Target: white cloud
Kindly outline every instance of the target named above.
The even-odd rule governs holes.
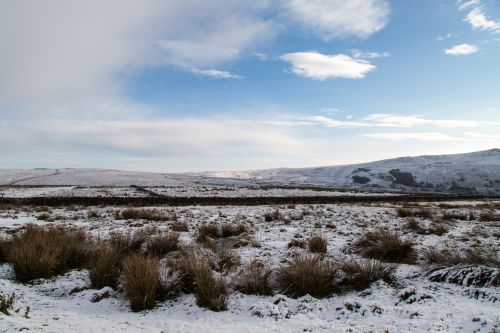
[[[291,71],[297,75],[311,79],[322,80],[333,78],[338,78],[359,79],[364,78],[367,73],[375,69],[377,67],[365,60],[355,59],[343,54],[331,55],[326,55],[316,52],[298,52],[296,53],[290,53],[282,55],[280,59],[291,63],[292,65]]]
[[[458,8],[459,10],[463,10],[469,8],[469,7],[479,5],[481,2],[481,0],[461,0],[457,2]]]
[[[228,71],[222,71],[213,69],[205,70],[203,70],[194,68],[190,70],[190,71],[195,74],[203,76],[206,76],[219,79],[223,78],[226,79],[238,79],[243,78],[243,76],[237,75],[232,73]]]
[[[356,49],[351,50],[351,51],[353,58],[360,59],[369,59],[384,58],[391,57],[391,54],[388,52],[364,52],[357,49]]]
[[[0,152],[7,150],[18,150],[49,151],[53,149],[60,151],[75,151],[82,152],[89,150],[95,153],[111,152],[126,156],[177,157],[220,157],[231,158],[251,156],[307,156],[307,144],[275,126],[265,125],[259,122],[244,122],[227,119],[214,119],[164,118],[162,119],[134,119],[115,121],[111,120],[107,121],[91,120],[86,121],[61,119],[40,121],[21,125],[11,124],[0,130],[0,140],[13,143],[7,147],[0,148]]]
[[[323,116],[312,116],[300,118],[303,121],[321,124],[328,127],[374,127],[397,128],[408,128],[420,126],[432,126],[440,128],[474,128],[488,126],[500,126],[500,122],[489,122],[469,120],[443,119],[430,119],[417,115],[412,115],[378,114],[371,114],[358,121],[342,121]]]
[[[209,70],[227,61],[236,59],[276,34],[274,23],[261,14],[269,10],[271,2],[267,0],[251,1],[217,0],[208,1],[188,0],[117,0],[101,1],[97,0],[62,2],[57,0],[36,1],[17,0],[13,1],[0,1],[0,44],[2,48],[0,60],[0,102],[11,105],[50,103],[56,104],[81,99],[99,99],[119,95],[131,75],[147,67],[169,65]]]
[[[474,138],[477,139],[496,140],[500,140],[500,135],[488,134],[472,132],[465,132],[464,134],[468,137]]]
[[[453,141],[462,140],[462,139],[450,136],[442,133],[430,132],[414,132],[416,133],[410,132],[406,133],[406,132],[400,133],[375,133],[362,135],[365,137],[383,140],[390,140],[394,141],[407,140],[428,141],[432,142]]]
[[[469,12],[465,19],[465,21],[469,23],[474,29],[480,30],[484,30],[494,32],[500,31],[500,22],[488,19],[485,14],[481,8],[475,8]]]
[[[369,127],[372,125],[368,124],[359,122],[345,121],[341,121],[330,118],[323,116],[311,116],[309,117],[304,117],[303,119],[314,123],[318,123],[323,125],[327,127]]]
[[[351,0],[347,1],[343,0],[282,0],[289,17],[293,20],[327,40],[339,37],[347,37],[352,36],[364,38],[368,37],[380,30],[387,24],[390,11],[388,0]]]
[[[479,51],[479,47],[475,45],[467,44],[460,44],[444,50],[445,54],[457,56],[464,55],[468,55],[473,54]]]

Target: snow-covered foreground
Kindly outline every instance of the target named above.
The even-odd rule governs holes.
[[[253,296],[232,292],[227,311],[217,313],[198,307],[193,294],[181,295],[177,299],[160,303],[154,310],[132,313],[123,294],[110,289],[96,290],[81,288],[90,286],[88,270],[73,271],[52,279],[38,281],[31,285],[15,283],[10,265],[0,265],[0,292],[6,294],[15,293],[17,298],[14,308],[20,310],[7,316],[0,313],[0,332],[27,330],[37,332],[297,332],[439,332],[498,332],[500,328],[500,291],[498,287],[472,287],[443,283],[431,282],[423,275],[420,265],[399,265],[396,274],[397,282],[394,286],[378,281],[362,292],[347,292],[324,299],[316,299],[310,296],[294,299],[278,294],[271,296]],[[177,222],[187,222],[190,231],[181,233],[181,242],[186,245],[193,243],[198,227],[204,223],[246,223],[260,248],[251,244],[235,249],[244,263],[255,258],[275,267],[287,261],[296,253],[308,252],[300,248],[287,248],[291,239],[307,239],[314,234],[322,234],[328,241],[328,259],[360,258],[349,250],[349,246],[368,229],[383,227],[399,232],[403,238],[413,240],[418,253],[431,246],[454,248],[458,249],[477,246],[498,246],[500,234],[500,221],[481,221],[478,216],[486,210],[498,215],[500,202],[485,201],[443,203],[419,203],[431,210],[432,217],[416,219],[424,227],[442,218],[444,213],[465,213],[474,218],[469,220],[453,219],[447,222],[448,231],[440,236],[433,234],[418,234],[407,228],[405,219],[397,216],[394,205],[381,203],[372,205],[306,205],[271,207],[267,206],[245,207],[189,207],[175,208]],[[0,211],[0,233],[8,235],[26,224],[77,226],[85,229],[94,235],[105,237],[109,232],[137,230],[147,227],[168,231],[173,221],[116,220],[116,213],[125,207],[84,207],[72,206],[47,210],[34,207],[11,207]],[[266,222],[263,215],[278,208],[281,216],[279,220]],[[93,296],[110,291],[111,296],[92,303]],[[170,207],[148,207],[163,211],[171,216],[175,209]],[[50,222],[37,219],[43,213],[50,215]],[[234,271],[226,275],[229,281],[234,278]],[[28,306],[29,312],[26,319],[25,312]]]

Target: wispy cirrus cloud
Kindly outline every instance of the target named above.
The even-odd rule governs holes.
[[[457,137],[453,137],[446,134],[434,132],[402,132],[398,133],[377,133],[365,134],[361,136],[375,139],[396,141],[407,140],[428,141],[432,142],[453,141],[459,141],[464,140]]]
[[[358,37],[365,38],[370,36],[383,28],[387,23],[389,18],[390,8],[388,1],[384,0],[352,0],[348,1],[342,0],[283,0],[282,3],[285,9],[286,15],[292,20],[326,40],[342,37]]]
[[[318,52],[313,51],[309,52],[304,52],[288,53],[281,56],[281,60],[291,63],[291,72],[299,76],[311,79],[319,80],[323,80],[335,78],[358,79],[364,78],[366,74],[374,70],[376,66],[365,60],[360,59],[356,59],[344,54],[328,55],[322,54]]]
[[[195,74],[202,76],[210,77],[218,79],[240,79],[245,77],[238,75],[232,73],[228,71],[224,71],[212,69],[204,70],[195,68],[191,68],[190,71]]]
[[[445,54],[450,55],[457,56],[466,55],[470,55],[478,52],[479,51],[479,47],[475,45],[469,44],[463,43],[465,44],[456,45],[450,48],[444,50]]]
[[[423,126],[429,126],[441,128],[473,128],[493,126],[500,126],[500,122],[492,122],[471,120],[449,119],[434,119],[426,118],[420,115],[408,115],[386,114],[370,114],[356,121],[346,121],[318,115],[299,118],[301,122],[308,122],[312,124],[320,124],[329,127],[339,127],[366,128],[370,127],[375,128],[379,128],[383,127],[388,128],[409,128]]]
[[[469,12],[464,20],[471,25],[473,29],[479,30],[483,30],[493,32],[500,32],[500,21],[491,20],[487,18],[485,13],[482,8],[476,7]]]

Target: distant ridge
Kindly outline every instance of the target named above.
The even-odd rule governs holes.
[[[6,169],[0,170],[0,185],[65,185],[88,186],[128,186],[132,185],[155,186],[187,186],[197,183],[211,183],[233,185],[256,185],[261,184],[284,185],[312,185],[359,189],[395,190],[471,194],[500,195],[500,148],[463,154],[443,155],[428,155],[413,157],[402,157],[361,164],[307,168],[284,168],[250,171],[189,173],[158,173],[136,172],[102,169]]]

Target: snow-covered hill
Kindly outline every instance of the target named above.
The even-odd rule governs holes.
[[[252,171],[191,173],[179,174],[135,172],[100,169],[44,169],[16,170],[10,169],[0,170],[0,185],[69,185],[92,186],[127,186],[131,185],[154,186],[189,186],[195,183],[209,183],[233,185],[275,184],[282,185],[318,185],[344,188],[417,191],[445,192],[475,194],[500,194],[500,149],[489,150],[464,154],[405,157],[360,164],[311,168],[291,169],[284,168]]]
[[[500,194],[500,148],[484,151],[463,154],[407,157],[384,160],[368,163],[339,166],[293,169],[277,169],[243,172],[204,173],[204,177],[214,177],[214,180],[223,181],[230,179],[246,180],[261,183],[304,184],[325,185],[346,188],[364,188],[397,189],[412,191],[425,191],[463,193]]]

